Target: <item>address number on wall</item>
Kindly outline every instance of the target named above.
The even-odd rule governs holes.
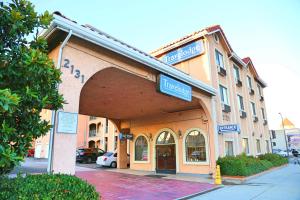
[[[63,66],[64,68],[68,68],[69,69],[71,74],[73,74],[75,78],[80,80],[82,84],[83,83],[85,82],[85,78],[84,74],[81,74],[80,70],[75,68],[74,65],[71,64],[69,59],[65,58],[67,59],[64,59],[64,63]]]

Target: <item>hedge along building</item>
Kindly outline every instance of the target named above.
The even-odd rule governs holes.
[[[151,54],[189,75],[194,79],[199,80],[209,85],[218,91],[216,96],[212,97],[212,106],[216,109],[212,115],[217,136],[215,141],[216,149],[216,157],[228,155],[237,155],[243,153],[250,155],[256,155],[270,152],[270,139],[263,93],[263,89],[267,86],[259,76],[250,58],[249,57],[242,59],[234,52],[220,26],[216,25],[204,29],[182,38],[164,46],[152,52]],[[192,51],[199,51],[199,49],[205,49],[203,54],[187,59],[187,55]]]
[[[213,173],[215,168],[215,141],[216,135],[214,129],[212,96],[216,94],[216,90],[210,85],[179,70],[88,25],[82,26],[58,13],[55,13],[53,23],[41,34],[49,41],[49,55],[62,71],[62,83],[58,86],[59,92],[63,94],[66,102],[62,110],[52,116],[56,121],[52,136],[53,146],[50,157],[51,163],[49,169],[55,173],[75,173],[76,123],[76,113],[92,116],[109,118],[115,125],[120,133],[132,135],[134,139],[130,142],[130,169],[169,172],[203,173],[204,174]],[[118,168],[127,168],[127,140],[122,140],[119,133],[118,148]],[[203,76],[209,82],[211,78],[205,70]]]

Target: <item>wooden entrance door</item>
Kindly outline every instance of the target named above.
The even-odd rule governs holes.
[[[168,144],[166,145],[156,145],[156,172],[161,173],[176,173],[176,157],[175,144]]]

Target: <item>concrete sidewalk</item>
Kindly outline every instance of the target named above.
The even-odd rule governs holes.
[[[242,200],[296,200],[300,200],[300,165],[289,164],[288,166],[271,172],[245,182],[241,185],[228,185],[218,190],[213,191],[193,198],[195,200],[214,200],[219,199]]]

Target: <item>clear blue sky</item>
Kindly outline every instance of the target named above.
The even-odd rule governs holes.
[[[87,0],[83,1],[61,0],[31,0],[39,12],[46,10],[53,11],[58,11],[81,24],[89,24],[127,43],[147,52],[156,49],[164,44],[186,35],[192,32],[214,24],[220,24],[235,52],[241,57],[250,56],[259,74],[267,83],[269,87],[264,91],[267,104],[268,117],[271,128],[277,128],[280,121],[278,112],[282,112],[283,116],[291,119],[300,128],[300,82],[300,0],[253,0],[249,1],[235,0],[216,0],[212,1],[202,0],[166,0],[162,1],[154,0],[149,1],[143,0],[119,0],[105,1]]]

